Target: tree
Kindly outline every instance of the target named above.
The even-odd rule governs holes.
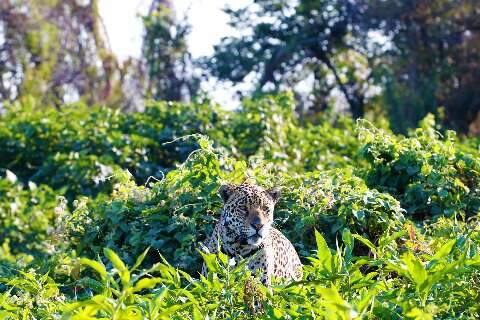
[[[97,0],[14,0],[5,0],[0,3],[0,57],[0,71],[3,76],[0,80],[0,99],[10,101],[28,96],[39,98],[42,104],[60,105],[71,100],[82,99],[91,104],[121,105],[123,100],[122,87],[122,80],[125,75],[107,44],[106,37],[97,8]]]
[[[357,3],[362,12],[361,19],[356,21],[366,36],[369,31],[375,30],[388,38],[391,44],[390,49],[376,57],[376,68],[384,90],[383,97],[395,129],[402,131],[414,126],[428,113],[442,114],[438,107],[445,107],[444,121],[447,126],[467,133],[470,124],[478,117],[480,108],[480,92],[477,87],[480,79],[480,2],[475,0],[414,0],[404,1],[364,0]]]
[[[190,31],[190,26],[186,23],[177,21],[173,7],[169,0],[154,0],[151,5],[148,15],[144,17],[145,32],[143,42],[143,57],[147,71],[147,95],[156,99],[174,101],[189,100],[196,96],[199,87],[199,79],[193,74],[194,64],[192,59],[187,49],[186,39]]]
[[[280,0],[257,0],[254,5],[238,10],[227,9],[233,27],[242,31],[236,36],[226,37],[216,46],[214,56],[205,63],[212,74],[220,79],[238,83],[254,77],[257,93],[277,91],[289,87],[294,87],[309,77],[313,78],[313,87],[312,94],[314,101],[313,106],[321,109],[325,107],[325,97],[337,89],[342,93],[348,104],[350,111],[355,118],[363,117],[365,109],[365,85],[369,80],[369,71],[366,67],[366,75],[358,76],[356,64],[366,62],[362,58],[363,54],[349,39],[352,33],[351,17],[356,8],[348,1],[340,0],[302,0],[298,1]],[[339,57],[360,57],[360,59],[350,64],[348,59],[339,59]]]

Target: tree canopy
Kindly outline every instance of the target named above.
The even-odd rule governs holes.
[[[240,10],[227,10],[234,28],[243,31],[233,36],[225,37],[215,48],[215,53],[206,65],[212,75],[236,83],[254,80],[256,93],[277,91],[287,88],[294,88],[309,78],[314,80],[306,99],[311,100],[310,107],[319,112],[327,107],[326,98],[333,93],[340,92],[354,118],[362,117],[368,109],[375,107],[376,101],[372,97],[372,88],[380,89],[381,108],[391,118],[394,129],[402,131],[413,126],[429,112],[441,117],[447,126],[466,132],[480,110],[478,91],[475,86],[479,79],[479,22],[480,2],[471,0],[395,1],[304,0],[299,1],[279,0],[274,1],[258,0],[252,5]]]
[[[0,24],[4,39],[0,44],[0,72],[2,76],[0,83],[0,99],[5,100],[15,100],[29,95],[42,98],[40,103],[58,106],[77,97],[82,97],[89,103],[119,104],[121,98],[116,94],[121,84],[122,76],[116,59],[109,48],[101,22],[96,1],[76,1],[72,0],[62,1],[53,0],[43,1],[22,0],[18,1],[6,0],[1,3]]]
[[[126,110],[140,109],[145,98],[174,101],[192,101],[201,93],[202,81],[214,79],[235,85],[246,83],[251,90],[239,92],[242,97],[255,97],[286,90],[293,90],[297,98],[296,114],[316,122],[321,117],[336,117],[341,113],[348,113],[354,118],[387,116],[394,130],[405,133],[429,113],[433,113],[444,127],[476,135],[480,132],[480,94],[476,86],[480,79],[480,3],[475,0],[418,0],[412,1],[374,0],[256,0],[241,9],[225,8],[234,32],[216,44],[212,56],[193,59],[187,44],[193,26],[177,15],[173,2],[168,0],[151,0],[149,10],[143,18],[144,27],[142,56],[120,63],[110,48],[98,9],[96,0],[39,1],[35,0],[4,0],[0,5],[0,97],[2,104],[30,96],[41,97],[41,104],[59,106],[66,102],[79,100]]]
[[[350,41],[352,5],[342,0],[302,1],[280,1],[255,1],[255,5],[239,10],[227,10],[231,17],[231,25],[243,31],[239,36],[227,37],[216,47],[214,56],[207,64],[213,75],[234,82],[244,81],[247,77],[255,79],[257,92],[267,92],[278,91],[295,85],[311,76],[314,82],[310,98],[317,109],[322,109],[323,101],[334,89],[340,90],[346,99],[352,114],[356,119],[364,115],[364,79],[355,74],[353,62],[340,58],[356,54],[355,45]]]

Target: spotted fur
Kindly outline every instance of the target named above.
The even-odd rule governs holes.
[[[295,249],[288,239],[279,231],[272,226],[274,207],[280,195],[277,189],[271,189],[266,191],[258,186],[249,184],[225,185],[220,188],[219,192],[224,201],[220,219],[217,223],[211,236],[206,240],[205,245],[211,253],[217,253],[218,249],[239,261],[243,258],[252,257],[247,267],[254,273],[260,270],[262,283],[270,285],[272,276],[300,280],[302,276],[302,265]],[[206,268],[204,264],[202,272],[205,276]]]

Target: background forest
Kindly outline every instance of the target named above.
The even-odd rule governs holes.
[[[176,14],[174,0],[153,0],[142,20],[144,28],[141,57],[120,61],[111,49],[97,0],[2,0],[0,10],[0,319],[407,319],[475,319],[480,317],[480,231],[478,216],[480,205],[480,114],[480,2],[473,0],[295,0],[256,0],[241,8],[225,7],[233,32],[216,44],[211,56],[193,58],[187,40],[193,26]],[[280,189],[283,195],[275,211],[275,225],[293,242],[304,263],[304,280],[288,284],[276,283],[270,291],[253,280],[242,265],[233,265],[227,257],[199,253],[200,244],[212,230],[223,202],[216,191],[224,183],[246,181]],[[236,92],[230,105],[218,105],[205,83],[212,81]],[[207,279],[197,274],[204,260],[210,271]]]

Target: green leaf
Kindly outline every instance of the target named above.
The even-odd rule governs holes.
[[[467,260],[466,263],[467,265],[476,266],[480,266],[480,254],[475,255],[472,259]]]
[[[318,258],[322,261],[330,260],[332,256],[330,249],[322,235],[316,230],[315,231],[315,236],[317,248],[317,254]]]
[[[229,260],[228,256],[223,253],[224,252],[219,251],[218,253],[218,257],[221,262],[223,265],[224,266],[228,266],[228,260]]]
[[[131,269],[131,271],[133,271],[137,269],[143,261],[145,258],[150,248],[149,246],[137,259],[135,263]]]
[[[163,318],[169,317],[170,316],[176,312],[180,310],[188,307],[192,305],[193,303],[191,302],[190,302],[182,304],[174,305],[164,310],[163,312],[159,313],[158,317]]]
[[[154,288],[157,284],[162,282],[162,279],[158,278],[142,278],[136,283],[133,289],[133,292],[137,292],[142,290],[145,289],[150,289]]]
[[[15,314],[5,311],[0,310],[0,319],[19,319],[19,318],[15,316]]]
[[[196,320],[204,320],[205,318],[205,316],[201,313],[199,309],[195,307],[193,310],[193,319]]]
[[[371,250],[374,255],[378,256],[378,253],[374,244],[369,240],[357,234],[352,234],[353,237],[358,240],[364,244]]]
[[[105,255],[110,261],[114,267],[115,268],[119,271],[127,270],[126,269],[126,267],[124,263],[123,262],[114,251],[108,248],[104,248],[104,253]]]
[[[348,302],[345,301],[340,295],[338,291],[335,287],[330,288],[326,288],[316,287],[315,290],[317,292],[321,295],[323,299],[325,299],[328,303],[332,305],[342,313],[348,313],[351,308],[351,307]]]
[[[79,280],[78,283],[79,284],[84,287],[87,287],[94,290],[98,292],[102,292],[105,288],[103,284],[100,282],[88,277],[86,277]]]
[[[217,261],[216,260],[216,256],[215,254],[211,254],[205,253],[199,250],[198,251],[202,257],[206,266],[207,266],[208,271],[212,271],[217,273],[220,272],[221,269]]]
[[[353,252],[354,244],[354,239],[349,229],[348,228],[344,228],[342,232],[342,240],[346,247],[345,250],[345,259],[349,261],[350,261]]]
[[[377,289],[375,285],[374,287],[370,288],[368,292],[363,296],[357,304],[357,311],[363,313],[365,309],[369,306],[373,298],[376,294],[377,293]]]
[[[433,318],[432,314],[429,312],[427,312],[418,308],[413,308],[404,315],[408,316],[410,318],[418,320],[432,320]]]
[[[428,275],[421,261],[410,252],[408,252],[403,255],[401,260],[405,263],[411,280],[416,284],[417,291],[419,292],[423,291],[422,289],[422,285],[427,279]]]
[[[79,262],[90,267],[99,273],[102,279],[105,280],[107,276],[107,272],[105,266],[102,264],[96,261],[89,259],[85,258],[81,258]]]
[[[169,291],[168,292],[168,288],[164,287],[162,288],[161,288],[159,293],[157,293],[153,299],[153,305],[159,306],[162,301],[166,298]]]
[[[130,279],[130,273],[123,262],[114,251],[108,248],[104,248],[104,253],[106,257],[110,260],[112,264],[118,271],[123,286],[125,286],[129,285]]]
[[[435,254],[432,258],[432,260],[440,260],[444,257],[448,255],[451,251],[454,245],[455,245],[457,241],[456,239],[452,239],[448,241],[435,253]]]

